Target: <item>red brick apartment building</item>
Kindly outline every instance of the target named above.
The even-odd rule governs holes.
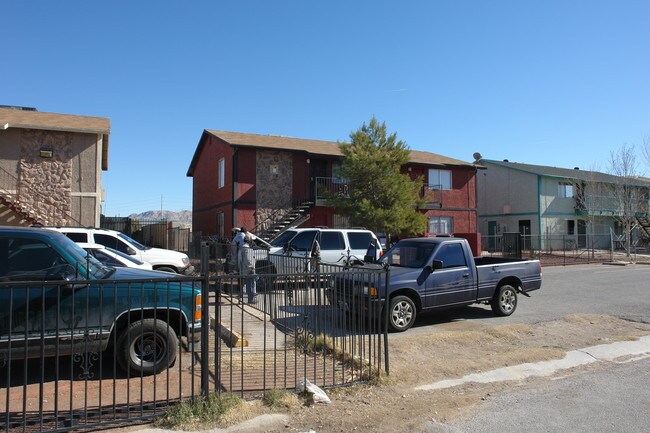
[[[347,184],[335,176],[342,157],[338,143],[306,139],[211,130],[203,131],[186,176],[193,178],[193,231],[198,234],[231,237],[231,228],[245,226],[254,233],[267,238],[287,225],[342,227],[347,225],[345,219],[336,214],[333,208],[325,206],[324,191],[346,192]],[[477,165],[427,152],[411,151],[410,162],[401,169],[414,179],[423,175],[422,191],[431,190],[426,208],[422,210],[429,220],[427,235],[451,233],[467,237],[478,252],[476,197],[476,175]]]

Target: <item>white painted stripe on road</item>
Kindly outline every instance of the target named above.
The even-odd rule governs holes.
[[[602,361],[614,361],[620,358],[627,357],[637,360],[650,357],[650,336],[645,336],[636,341],[627,341],[589,347],[567,352],[564,358],[559,360],[544,361],[536,363],[527,363],[493,370],[486,372],[471,374],[458,379],[443,380],[435,383],[416,387],[415,390],[431,390],[449,388],[470,382],[481,383],[488,383],[512,380],[520,380],[532,377],[543,377],[552,375],[558,371]]]

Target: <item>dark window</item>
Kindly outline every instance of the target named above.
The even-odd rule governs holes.
[[[370,243],[373,239],[371,233],[367,232],[348,232],[348,239],[350,244],[350,248],[354,250],[365,250],[369,247]]]
[[[311,231],[300,232],[291,240],[290,245],[295,251],[311,251],[313,241],[315,237],[318,232],[309,230]]]
[[[442,260],[444,268],[463,267],[467,266],[464,253],[461,244],[457,243],[443,245],[438,251],[435,256],[435,260]]]
[[[109,235],[95,233],[94,237],[96,243],[109,247],[128,254],[129,246],[125,243],[121,241],[117,238]]]
[[[321,232],[321,250],[345,250],[345,243],[342,232]]]
[[[88,241],[88,237],[87,233],[83,233],[69,232],[64,234],[73,241],[79,243],[79,242],[83,243],[87,243]]]
[[[50,272],[67,263],[58,253],[46,244],[40,241],[32,239],[24,239],[18,238],[9,242],[6,262],[0,269],[0,277],[7,277],[11,280],[42,280],[46,278]],[[54,275],[49,275],[50,278],[54,278]]]
[[[270,241],[270,244],[275,247],[282,247],[294,237],[296,233],[295,231],[286,231],[280,235],[276,238]]]
[[[575,221],[573,220],[567,220],[567,234],[570,235],[574,235],[575,233]]]
[[[105,265],[115,267],[121,267],[125,266],[123,264],[112,257],[109,256],[100,250],[94,250],[93,254],[99,261]]]

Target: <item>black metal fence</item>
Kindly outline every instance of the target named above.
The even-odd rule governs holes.
[[[221,247],[203,243],[201,260],[202,278],[178,277],[157,280],[92,280],[57,282],[0,281],[0,406],[6,413],[0,416],[0,429],[7,431],[59,431],[100,429],[124,423],[146,422],[160,416],[168,405],[209,393],[235,393],[246,398],[255,398],[272,389],[293,388],[304,379],[325,388],[365,381],[388,370],[387,334],[381,323],[385,312],[375,290],[388,275],[386,271],[365,271],[354,267],[320,264],[316,261],[299,273],[225,274]],[[247,285],[255,282],[257,296],[248,303]]]

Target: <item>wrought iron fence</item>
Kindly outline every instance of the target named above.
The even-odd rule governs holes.
[[[562,265],[611,261],[628,256],[627,252],[621,239],[610,234],[588,235],[547,235],[543,236],[525,235],[514,233],[506,233],[501,235],[489,236],[482,236],[481,242],[483,255],[495,255],[509,257],[537,258],[547,265]],[[629,255],[633,258],[648,253],[647,249],[642,245],[634,242],[630,250]]]
[[[0,406],[5,412],[0,418],[5,431],[60,431],[101,429],[125,423],[147,422],[163,414],[168,405],[209,393],[235,393],[247,398],[261,396],[265,391],[281,388],[295,388],[302,378],[324,388],[368,380],[382,371],[388,372],[387,332],[381,325],[385,311],[379,298],[367,292],[368,287],[377,287],[388,275],[386,271],[366,271],[349,266],[325,265],[313,261],[301,272],[242,275],[232,269],[230,274],[224,273],[228,251],[219,244],[203,242],[201,261],[202,277],[180,277],[139,280],[85,280],[58,282],[17,281],[7,277],[0,284]],[[257,297],[249,303],[245,285],[255,282]],[[290,266],[307,259],[293,257]]]

